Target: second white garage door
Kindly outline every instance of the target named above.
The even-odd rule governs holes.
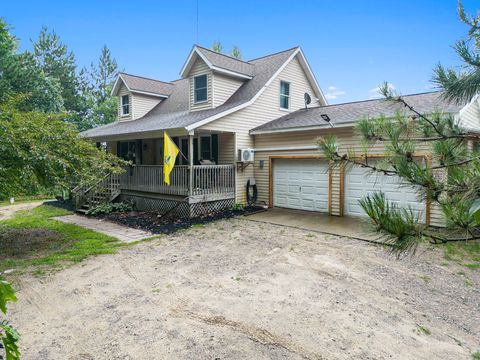
[[[279,207],[325,212],[328,212],[328,166],[326,162],[318,159],[274,159],[273,164],[273,205]]]
[[[345,172],[345,215],[366,216],[358,201],[366,195],[381,191],[385,193],[386,199],[396,203],[400,207],[406,208],[411,207],[421,220],[425,221],[425,202],[418,201],[416,189],[412,186],[403,186],[400,178],[395,176],[386,176],[381,174],[373,173],[369,170],[359,166],[355,166]]]

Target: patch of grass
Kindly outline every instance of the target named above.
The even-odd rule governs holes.
[[[473,280],[469,278],[466,278],[464,282],[465,284],[465,286],[470,287],[472,287],[474,284]]]
[[[305,236],[309,238],[314,238],[315,236],[315,234],[309,233]]]
[[[154,293],[159,293],[162,291],[158,288],[153,288],[152,291]]]
[[[430,335],[431,335],[431,331],[426,327],[422,325],[417,325],[417,331],[419,334]]]
[[[200,223],[195,224],[191,225],[192,228],[205,228],[205,225]]]
[[[119,245],[118,239],[72,224],[68,224],[52,219],[52,217],[71,214],[67,210],[47,205],[43,205],[34,209],[26,211],[19,211],[13,218],[0,222],[0,233],[7,234],[22,234],[22,245],[25,251],[7,252],[0,254],[0,272],[10,268],[19,270],[31,267],[37,267],[33,271],[37,276],[45,273],[46,269],[58,268],[67,262],[77,263],[90,256],[114,253]],[[28,233],[37,234],[39,230],[55,235],[44,239],[41,243],[34,238],[29,240]]]
[[[473,360],[480,360],[480,351],[478,351],[471,354]]]
[[[452,261],[471,269],[476,269],[480,268],[480,241],[467,241],[463,242],[449,242],[442,244],[444,253],[444,259],[448,261]]]
[[[421,280],[422,279],[425,283],[429,283],[431,280],[431,278],[430,277],[426,275],[421,275],[423,276],[419,276]]]

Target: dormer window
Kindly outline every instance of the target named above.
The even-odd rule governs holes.
[[[204,75],[195,76],[194,79],[194,103],[199,103],[208,101],[207,96],[208,96],[207,91],[207,75],[206,74]]]
[[[126,116],[130,114],[130,108],[129,99],[130,101],[129,95],[123,95],[121,98],[121,106],[122,116]]]
[[[280,81],[280,108],[286,110],[290,109],[289,108],[289,99],[290,87],[290,83],[284,81]]]

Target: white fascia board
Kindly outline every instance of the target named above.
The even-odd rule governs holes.
[[[315,76],[303,52],[300,48],[299,53],[301,61],[300,62],[307,76],[313,85],[317,97],[318,97],[323,101],[325,105],[328,105],[328,102],[324,95],[323,91],[319,85]]]
[[[146,95],[150,96],[163,98],[167,98],[169,97],[168,95],[164,95],[156,93],[154,93],[143,91],[135,90],[131,90],[131,93],[134,93]]]
[[[180,76],[183,78],[189,71],[195,60],[195,55],[200,57],[207,65],[210,68],[212,68],[212,65],[210,61],[198,50],[197,46],[194,46],[191,51],[185,63],[180,72]]]
[[[355,122],[348,122],[350,123],[334,124],[333,123],[333,127],[327,124],[325,125],[306,126],[302,127],[296,127],[281,129],[258,130],[251,130],[250,133],[252,135],[271,134],[278,133],[282,133],[297,132],[317,130],[331,129],[353,127],[355,124]]]
[[[128,91],[132,91],[130,89],[122,77],[120,73],[119,73],[113,87],[110,95],[112,96],[116,96],[120,84],[120,80],[125,85],[128,90]]]
[[[258,98],[266,89],[291,61],[298,53],[300,49],[298,47],[292,54],[284,63],[267,82],[262,89],[260,89],[254,97],[250,100],[242,104],[230,109],[207,118],[203,120],[197,122],[186,127],[187,131],[189,131],[202,126],[213,121],[230,114],[248,106],[255,102]]]
[[[216,72],[221,73],[232,76],[232,77],[236,77],[249,80],[253,78],[252,76],[247,75],[229,70],[222,68],[214,66],[212,66],[211,69]]]

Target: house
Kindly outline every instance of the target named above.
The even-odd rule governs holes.
[[[398,182],[371,180],[361,168],[348,169],[331,167],[322,157],[315,143],[318,137],[330,134],[338,136],[344,148],[360,148],[360,139],[354,130],[355,121],[364,116],[393,115],[399,106],[379,100],[371,100],[334,105],[328,104],[302,50],[298,47],[247,61],[238,59],[195,45],[189,54],[180,72],[181,78],[170,83],[123,73],[119,74],[111,94],[118,96],[118,118],[116,122],[86,131],[82,135],[95,141],[105,143],[108,150],[137,164],[119,177],[102,180],[103,195],[97,190],[88,189],[78,190],[83,203],[93,199],[119,197],[135,202],[139,209],[162,211],[173,209],[186,216],[192,216],[246,202],[247,180],[254,180],[258,190],[258,202],[267,205],[323,212],[339,216],[349,215],[364,216],[357,202],[360,197],[373,189],[386,191],[388,197],[402,205],[410,205],[417,209],[427,223],[441,223],[440,212],[416,198],[414,191],[398,191]],[[441,110],[466,119],[473,130],[480,129],[478,98],[465,108],[444,102],[436,92],[406,96],[419,111],[426,113]],[[181,151],[171,176],[172,186],[166,186],[163,182],[162,169],[163,131],[170,135]],[[241,149],[252,149],[255,161],[242,161],[238,155]],[[381,157],[385,150],[380,147],[374,151],[374,156]],[[428,148],[417,155],[428,160]],[[307,105],[305,100],[308,96],[312,101]]]

